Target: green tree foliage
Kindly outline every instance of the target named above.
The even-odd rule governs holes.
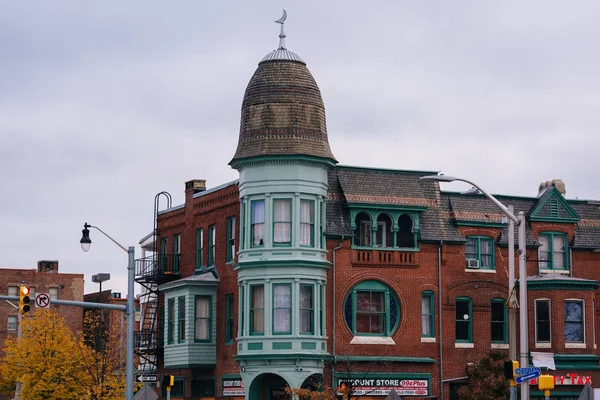
[[[509,381],[504,378],[504,361],[508,359],[508,354],[498,351],[490,351],[489,353],[473,365],[467,366],[466,372],[469,379],[469,384],[460,388],[458,392],[461,400],[505,400],[509,392]]]

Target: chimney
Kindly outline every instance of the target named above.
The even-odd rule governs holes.
[[[188,181],[185,184],[185,193],[186,203],[191,200],[194,194],[201,192],[206,190],[206,180],[196,179]]]
[[[37,272],[44,273],[58,273],[58,261],[52,260],[39,260],[37,264]]]
[[[538,188],[538,195],[536,196],[540,197],[543,192],[547,189],[554,187],[558,190],[561,195],[566,196],[566,188],[564,182],[560,179],[552,179],[554,180],[550,181],[541,182]]]

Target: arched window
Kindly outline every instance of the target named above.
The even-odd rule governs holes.
[[[404,214],[399,217],[398,222],[397,247],[410,248],[415,247],[415,235],[413,231],[413,219],[408,215]]]
[[[361,212],[355,218],[356,227],[355,236],[355,245],[360,246],[371,246],[371,218],[367,213]]]
[[[355,286],[347,296],[344,305],[345,320],[350,330],[356,335],[390,336],[394,332],[398,325],[400,320],[400,310],[398,298],[392,290],[386,285],[378,281],[363,281]]]
[[[388,214],[383,213],[378,216],[377,221],[377,228],[376,236],[375,245],[381,247],[393,247],[393,233],[392,220]]]

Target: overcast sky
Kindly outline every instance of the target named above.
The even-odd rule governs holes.
[[[227,164],[234,154],[238,136],[241,101],[247,84],[262,57],[278,46],[279,25],[274,23],[287,8],[287,48],[302,56],[320,87],[326,107],[329,139],[334,155],[342,164],[442,172],[473,180],[492,192],[535,197],[539,182],[559,177],[565,181],[568,198],[600,199],[600,180],[595,170],[600,148],[600,91],[598,39],[600,35],[600,2],[595,0],[565,1],[359,1],[134,1],[3,1],[0,16],[0,172],[2,179],[0,202],[0,267],[35,269],[38,260],[59,260],[61,272],[84,273],[86,294],[99,289],[90,276],[105,271],[113,276],[103,287],[126,293],[126,253],[93,230],[91,251],[83,254],[79,244],[82,226],[86,221],[101,228],[126,247],[134,245],[139,258],[139,240],[153,229],[153,198],[159,191],[169,191],[176,205],[184,202],[184,181],[204,178],[210,188],[238,177]],[[444,190],[465,190],[460,184],[445,184]]]

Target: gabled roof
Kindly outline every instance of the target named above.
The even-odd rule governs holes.
[[[556,187],[552,186],[543,192],[529,214],[529,220],[533,221],[554,222],[565,222],[572,223],[576,222],[580,219],[576,212],[568,203]]]

